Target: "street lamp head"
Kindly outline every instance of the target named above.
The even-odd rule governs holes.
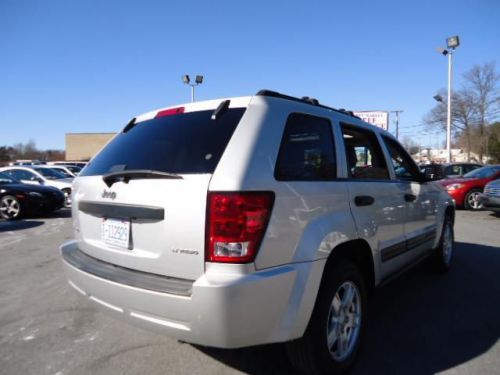
[[[189,75],[184,75],[183,74],[182,79],[185,84],[189,84],[190,83],[190,79]]]
[[[438,94],[432,97],[438,102],[443,103],[444,101],[442,96]]]
[[[203,75],[197,75],[195,81],[197,84],[201,84],[203,81]]]
[[[459,46],[460,42],[459,40],[459,36],[457,34],[456,36],[452,36],[446,39],[448,49],[449,48],[450,48],[454,49]]]

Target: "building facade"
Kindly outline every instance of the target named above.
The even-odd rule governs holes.
[[[67,133],[65,136],[66,156],[66,160],[77,161],[88,161],[110,141],[117,133]]]

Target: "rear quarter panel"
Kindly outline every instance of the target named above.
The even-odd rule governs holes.
[[[303,113],[330,119],[333,127],[334,121],[325,110],[314,106],[271,98],[255,96],[251,101],[223,156],[220,161],[212,178],[209,189],[213,191],[232,191],[247,190],[275,192],[276,197],[271,218],[266,234],[255,261],[257,270],[289,263],[304,262],[326,258],[334,247],[343,242],[356,238],[356,232],[350,211],[346,183],[342,181],[319,182],[315,181],[277,181],[274,177],[274,170],[285,124],[290,113]]]

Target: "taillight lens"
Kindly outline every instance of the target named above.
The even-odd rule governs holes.
[[[178,108],[173,108],[165,110],[160,111],[156,114],[155,118],[163,117],[168,116],[174,115],[176,114],[180,114],[184,113],[185,109],[184,107],[176,107]]]
[[[274,192],[209,192],[207,206],[206,260],[211,262],[234,263],[248,263],[254,260],[268,224],[274,201]]]

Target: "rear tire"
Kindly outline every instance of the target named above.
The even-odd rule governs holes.
[[[21,204],[18,199],[14,196],[10,195],[6,195],[0,199],[0,217],[7,220],[13,220],[20,219],[22,215],[22,209]]]
[[[442,273],[449,271],[453,257],[454,243],[453,221],[449,215],[446,215],[444,221],[440,240],[438,245],[431,259],[432,268],[437,272]]]
[[[290,342],[286,344],[289,360],[295,369],[305,374],[341,374],[348,370],[353,364],[360,345],[367,317],[367,297],[364,279],[358,268],[350,261],[342,259],[326,269],[320,288],[314,309],[307,328],[302,338]]]
[[[464,208],[468,210],[472,210],[475,211],[480,210],[482,209],[482,205],[479,201],[479,195],[482,191],[479,189],[472,189],[465,195],[464,202]]]

